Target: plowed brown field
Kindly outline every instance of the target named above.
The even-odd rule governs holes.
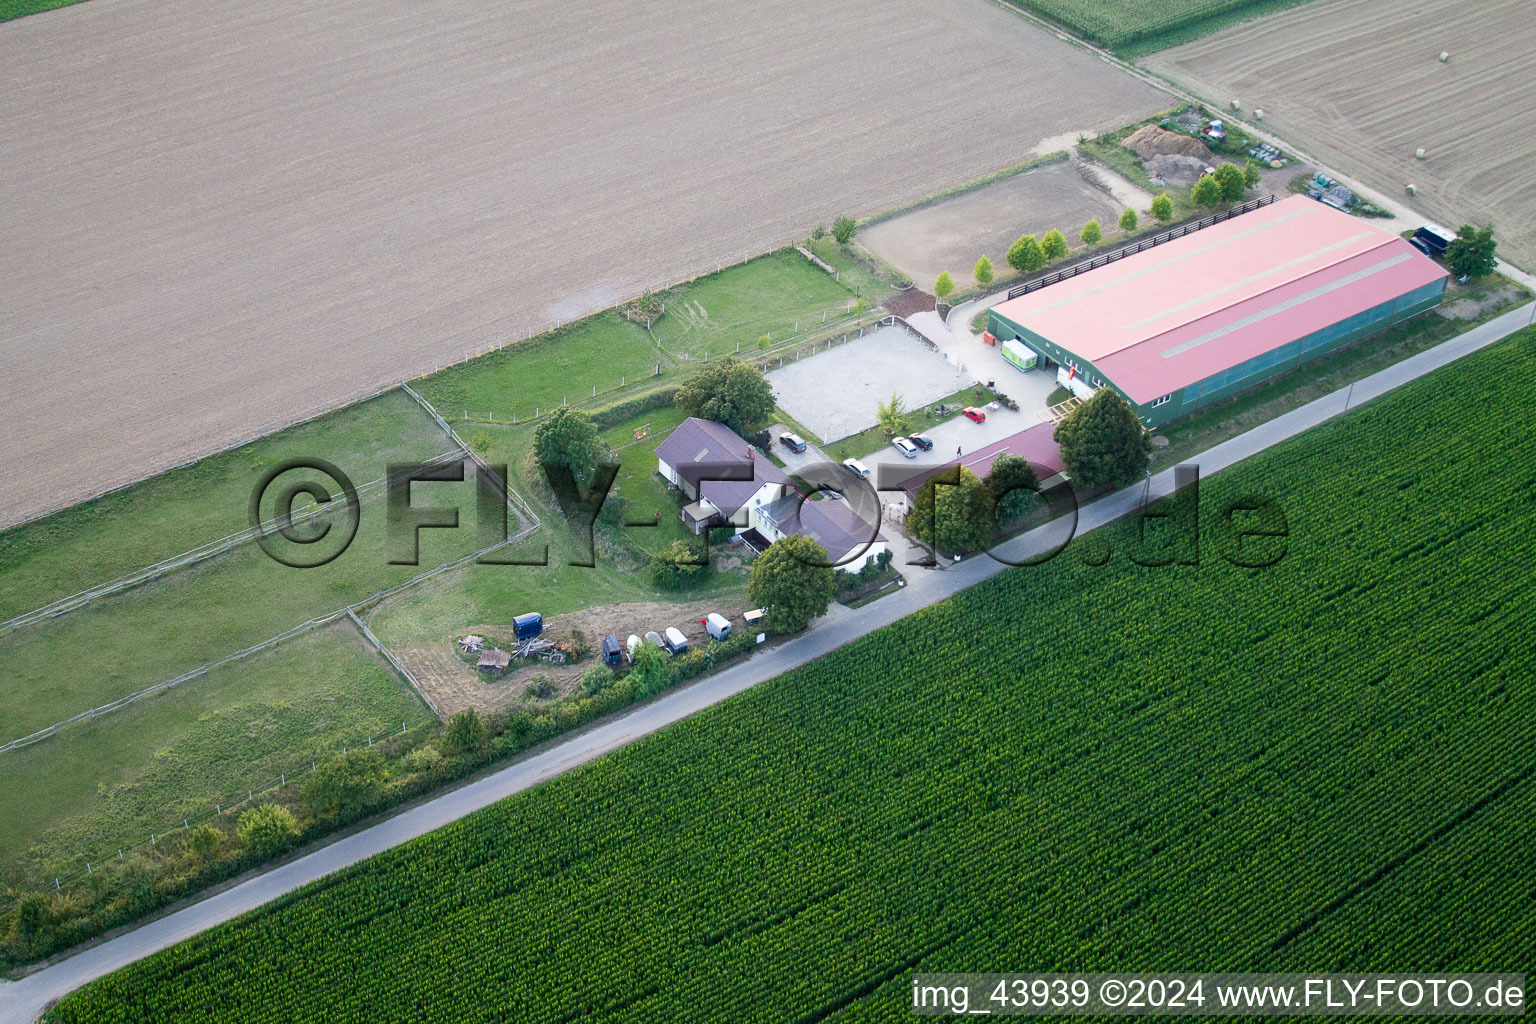
[[[1239,99],[1247,110],[1262,108],[1266,125],[1318,157],[1450,227],[1466,222],[1496,224],[1503,254],[1527,271],[1536,270],[1536,130],[1536,11],[1529,0],[1417,0],[1320,0],[1148,57],[1145,65],[1217,104]],[[1404,194],[1408,182],[1418,186],[1416,199]],[[1414,157],[1418,148],[1426,149],[1426,160]]]
[[[1167,105],[1156,90],[982,0],[753,0],[611,0],[607,3],[351,0],[301,5],[267,0],[95,0],[0,26],[0,398],[0,524],[237,440],[264,426],[337,405],[377,387],[734,257],[788,242],[839,213],[863,215],[1018,160],[1044,138],[1117,125]]]

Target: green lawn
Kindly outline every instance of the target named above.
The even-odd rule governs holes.
[[[536,412],[591,398],[593,387],[603,391],[654,377],[660,362],[664,375],[673,372],[672,360],[661,354],[643,326],[627,321],[620,313],[606,312],[442,371],[421,381],[417,389],[445,416],[454,419],[467,413],[474,418],[492,415],[499,421],[532,418]]]
[[[809,247],[816,256],[837,270],[840,282],[868,301],[871,306],[877,306],[897,290],[894,281],[907,282],[900,274],[879,264],[873,253],[866,256],[840,244],[829,235],[810,243]]]
[[[696,360],[740,353],[748,355],[757,351],[757,341],[766,334],[777,344],[799,333],[812,333],[848,317],[854,292],[790,248],[719,273],[700,277],[695,283],[670,290],[665,296],[666,312],[652,327],[657,340],[675,357]]]
[[[168,474],[0,533],[0,573],[6,584],[0,591],[0,620],[12,617],[248,528],[249,496],[265,472],[286,459],[316,456],[336,464],[358,486],[384,476],[388,463],[421,460],[452,449],[451,442],[411,398],[398,390]]]
[[[228,806],[306,763],[315,755],[429,719],[431,714],[347,622],[300,636],[279,647],[212,671],[206,676],[0,758],[0,879],[29,888],[84,869],[86,861],[104,856],[213,811],[217,802]]]
[[[655,450],[686,416],[681,410],[671,408],[644,413],[603,433],[610,446],[632,440],[635,429],[648,425],[652,433],[643,441],[630,443],[615,452],[621,468],[611,493],[628,501],[625,513],[626,522],[650,522],[658,512],[660,517],[655,527],[627,529],[624,533],[625,539],[647,553],[661,553],[678,540],[691,541],[694,537],[678,517],[679,499],[670,492],[666,482],[657,471]]]
[[[1490,970],[1528,960],[1536,921],[1529,822],[1536,807],[1536,649],[1527,641],[1536,577],[1529,437],[1535,429],[1536,332],[1526,332],[1201,482],[1201,512],[1213,528],[1227,502],[1252,493],[1278,500],[1290,524],[1286,552],[1267,569],[1230,565],[1231,541],[1205,526],[1198,563],[1147,567],[1125,556],[1163,537],[1132,519],[1097,533],[1090,551],[1011,571],[652,736],[90,984],[51,1011],[56,1024],[235,1019],[260,1024],[375,1020],[399,1006],[410,1019],[484,1021],[861,1021],[909,1019],[912,973],[1025,963],[1061,970],[1351,971]]]

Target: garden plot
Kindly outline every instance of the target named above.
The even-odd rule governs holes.
[[[786,365],[768,374],[780,407],[796,420],[828,441],[845,437],[876,425],[878,405],[899,394],[909,408],[920,407],[974,383],[974,379],[899,327],[884,327],[857,339]]]

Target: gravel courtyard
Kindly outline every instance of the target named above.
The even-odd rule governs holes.
[[[902,396],[909,408],[918,408],[974,383],[974,377],[958,369],[941,354],[933,351],[899,327],[883,327],[871,334],[797,361],[767,374],[781,408],[829,443],[876,425],[878,406],[894,393]]]

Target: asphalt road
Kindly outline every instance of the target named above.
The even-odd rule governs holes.
[[[27,1024],[51,1002],[87,982],[219,924],[333,872],[440,827],[645,736],[997,574],[1008,566],[990,557],[978,555],[935,571],[909,570],[910,584],[897,593],[854,611],[838,606],[806,634],[696,683],[671,692],[551,748],[157,920],[84,951],[17,982],[0,985],[0,1024]],[[1498,340],[1536,320],[1534,302],[1217,445],[1198,458],[1202,476],[1215,473]],[[1077,534],[1096,529],[1173,490],[1173,468],[1081,508]],[[1053,523],[1003,545],[998,553],[1014,562],[1061,544],[1061,527]]]

